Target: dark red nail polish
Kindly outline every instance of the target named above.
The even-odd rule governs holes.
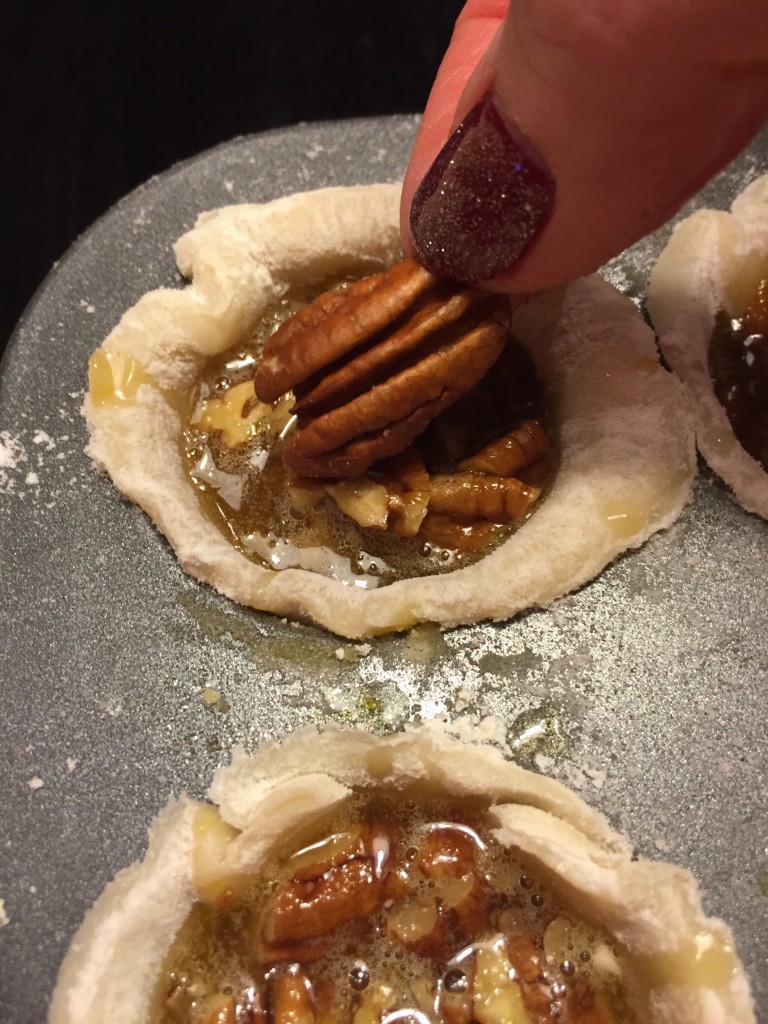
[[[412,238],[419,260],[430,270],[446,277],[474,283],[487,280],[511,268],[548,220],[554,203],[555,183],[545,164],[527,140],[501,117],[490,91],[469,113],[443,147],[415,193],[410,216]]]

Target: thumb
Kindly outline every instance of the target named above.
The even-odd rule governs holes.
[[[593,270],[663,222],[749,141],[768,110],[768,4],[763,0],[743,0],[726,6],[719,0],[631,0],[621,4],[607,0],[470,0],[462,14],[430,97],[405,180],[402,211],[404,246],[436,273],[510,292],[530,292],[557,285]]]

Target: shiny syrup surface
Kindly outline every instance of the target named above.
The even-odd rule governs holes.
[[[754,298],[741,319],[732,319],[722,312],[718,315],[709,348],[709,368],[716,396],[726,413],[735,434],[743,448],[768,471],[768,279],[763,279]]]
[[[184,434],[184,458],[205,512],[231,543],[253,562],[279,569],[289,567],[297,549],[315,549],[319,561],[332,564],[323,572],[348,584],[368,588],[409,578],[453,571],[475,562],[508,538],[528,516],[511,525],[495,525],[489,530],[488,541],[479,550],[455,551],[420,538],[363,528],[342,513],[331,498],[324,498],[316,505],[303,509],[294,506],[289,491],[289,477],[280,457],[281,440],[265,431],[237,447],[228,447],[216,431],[206,433],[189,423]],[[512,337],[503,356],[477,388],[435,419],[417,444],[430,472],[452,472],[459,460],[522,420],[530,418],[546,423],[542,393],[528,354]],[[325,288],[295,293],[272,308],[241,347],[211,360],[187,402],[190,416],[200,401],[212,395],[225,395],[228,390],[252,378],[265,340],[281,323]],[[238,508],[225,500],[220,490],[200,478],[197,470],[203,457],[232,480],[243,482]]]
[[[217,906],[196,904],[166,960],[156,995],[151,1024],[455,1024],[632,1024],[637,1021],[620,951],[600,931],[570,914],[535,873],[493,839],[485,813],[443,805],[357,801],[342,817],[272,864],[236,897]]]

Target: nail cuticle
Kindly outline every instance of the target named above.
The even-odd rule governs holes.
[[[486,281],[510,269],[528,249],[550,217],[555,197],[555,182],[545,163],[525,137],[499,113],[493,95],[490,91],[470,111],[448,140],[422,181],[414,196],[410,217],[411,236],[419,259],[429,269],[444,276],[472,283]]]

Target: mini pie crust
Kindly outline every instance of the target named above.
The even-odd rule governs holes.
[[[483,797],[488,800],[496,838],[526,860],[573,913],[613,935],[644,973],[651,1008],[647,1024],[746,1024],[755,1020],[747,981],[732,948],[732,935],[724,923],[703,914],[696,880],[686,870],[667,864],[632,858],[631,846],[602,817],[562,784],[507,762],[494,747],[457,740],[438,722],[383,738],[348,729],[300,730],[279,743],[266,743],[252,758],[238,753],[231,764],[217,771],[209,794],[223,819],[240,832],[221,853],[222,873],[254,872],[303,827],[315,824],[320,828],[350,799],[352,786],[442,798]],[[195,899],[193,875],[194,819],[201,804],[186,797],[170,802],[152,826],[146,858],[119,873],[88,913],[63,963],[50,1010],[49,1024],[144,1024],[161,964]],[[720,949],[727,968],[714,985],[706,970],[686,974],[685,961],[692,950]]]
[[[768,175],[753,181],[733,203],[730,211],[700,210],[678,225],[653,270],[648,290],[647,307],[659,337],[659,345],[670,367],[682,380],[691,397],[694,412],[697,444],[707,463],[731,489],[737,501],[747,510],[768,519],[768,473],[738,442],[727,415],[717,399],[708,367],[709,346],[718,311],[732,312],[730,295],[740,276],[762,266],[763,276],[768,272]]]
[[[117,488],[151,515],[186,571],[243,605],[317,623],[350,639],[407,628],[422,620],[450,626],[487,619],[503,620],[522,610],[548,604],[591,579],[624,550],[641,545],[653,533],[672,524],[690,498],[695,461],[692,427],[679,382],[658,364],[653,336],[632,303],[596,276],[535,298],[514,315],[512,330],[530,352],[547,395],[561,451],[561,464],[550,493],[522,528],[486,558],[451,574],[416,578],[365,591],[299,568],[275,571],[255,565],[236,550],[205,515],[179,456],[181,424],[174,395],[189,390],[206,358],[232,348],[271,304],[293,286],[312,284],[336,275],[370,273],[399,259],[398,185],[327,189],[288,197],[262,206],[234,206],[204,214],[175,247],[179,268],[193,283],[181,290],[162,289],[145,295],[123,318],[104,343],[104,350],[135,357],[149,379],[128,403],[97,406],[87,394],[83,408],[91,434],[88,451],[97,465],[108,472]]]

